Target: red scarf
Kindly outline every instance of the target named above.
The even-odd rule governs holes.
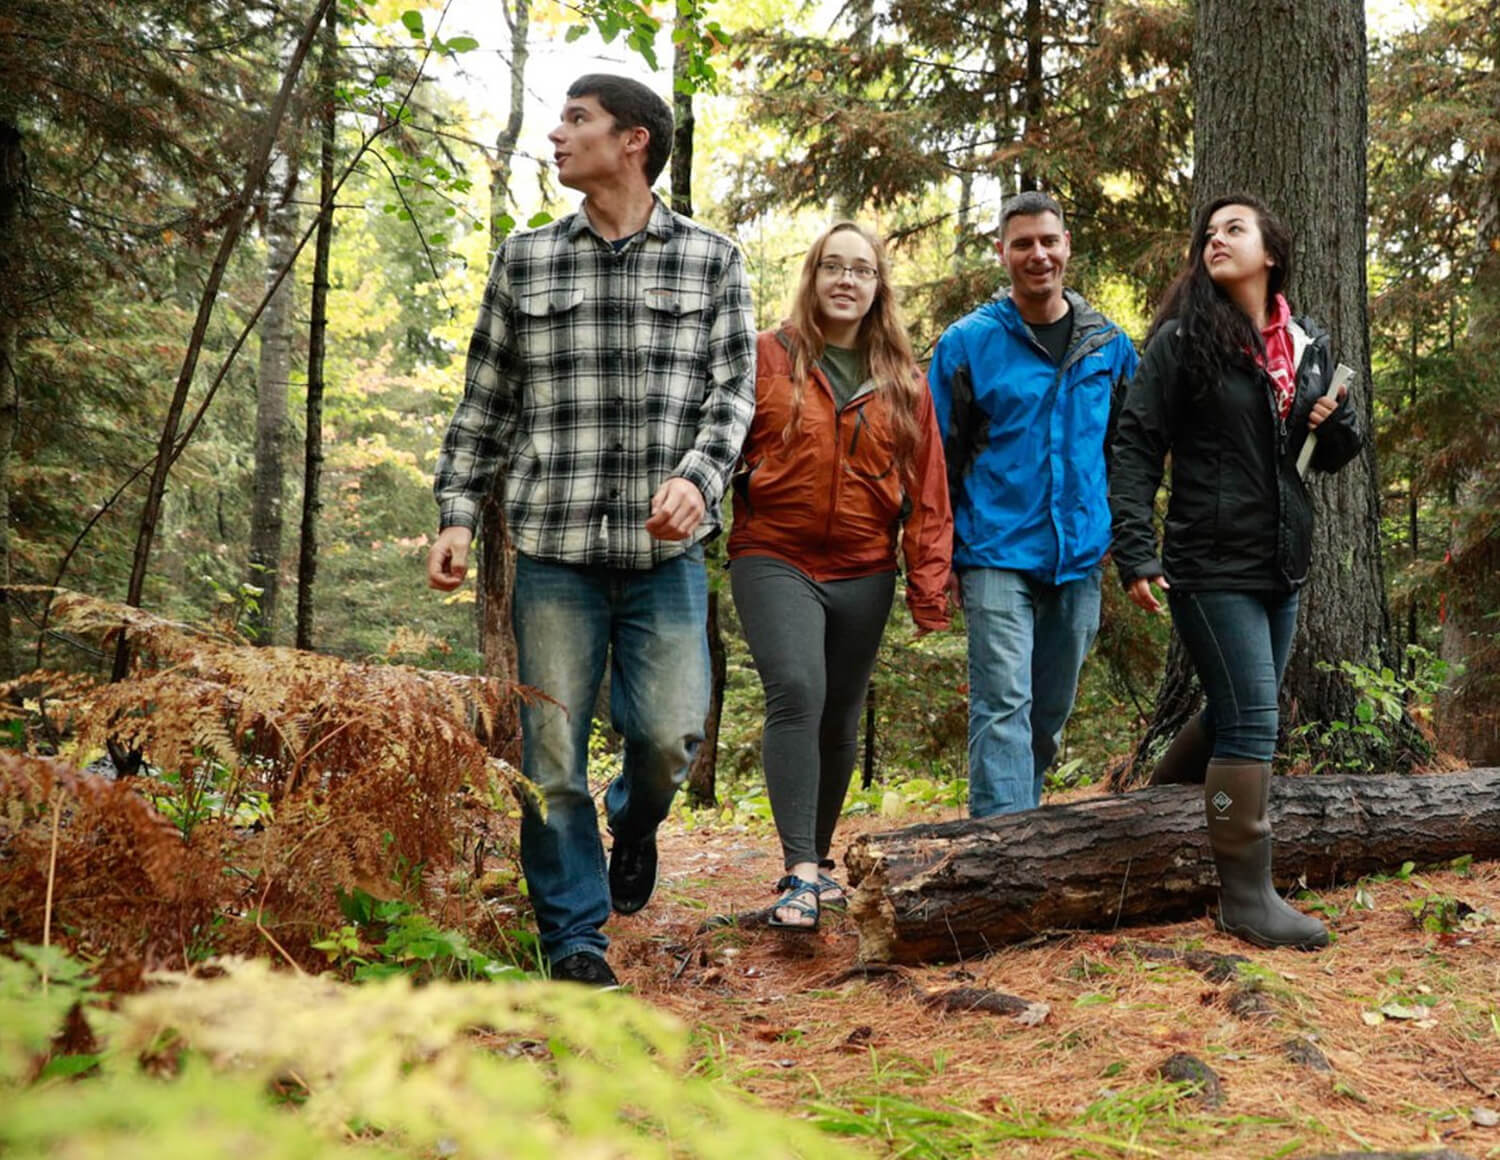
[[[1283,295],[1276,294],[1267,324],[1260,332],[1265,348],[1265,355],[1256,359],[1257,364],[1265,369],[1273,384],[1278,412],[1283,419],[1289,415],[1295,393],[1294,341],[1288,327],[1291,318],[1289,306]]]

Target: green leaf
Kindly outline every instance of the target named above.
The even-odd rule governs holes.
[[[552,215],[544,211],[539,211],[531,216],[527,221],[527,227],[534,229],[550,223],[553,219]]]
[[[102,1057],[100,1054],[86,1053],[60,1056],[49,1060],[40,1073],[40,1078],[68,1078],[81,1075],[95,1068]]]
[[[573,25],[568,28],[565,33],[565,42],[570,43],[575,42],[587,34],[588,28],[583,25]]]
[[[401,21],[413,37],[420,38],[425,36],[423,16],[419,11],[407,10],[401,14]]]
[[[479,47],[479,41],[473,37],[465,36],[458,36],[447,41],[447,48],[451,51],[457,53],[469,52]]]

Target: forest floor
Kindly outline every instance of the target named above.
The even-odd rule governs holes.
[[[960,963],[866,975],[858,969],[853,919],[825,911],[822,929],[811,935],[736,924],[702,929],[706,919],[764,909],[780,870],[769,825],[683,824],[676,816],[661,831],[661,885],[645,912],[610,921],[611,961],[633,993],[693,1027],[698,1069],[754,1093],[766,1103],[864,1141],[875,1155],[912,1157],[1083,1156],[1303,1157],[1361,1151],[1450,1149],[1474,1157],[1500,1157],[1500,864],[1484,864],[1366,881],[1298,903],[1321,911],[1336,933],[1335,945],[1317,954],[1256,949],[1216,932],[1209,918],[1107,933],[1067,933]],[[1025,1016],[940,1012],[924,1004],[923,995],[960,986],[995,989],[1033,1003]],[[1152,957],[1151,947],[1249,957],[1229,978]],[[1161,1067],[1176,1053],[1189,1053],[1214,1073],[1201,1090],[1162,1078]],[[845,820],[835,852],[855,835],[903,823],[867,817]]]

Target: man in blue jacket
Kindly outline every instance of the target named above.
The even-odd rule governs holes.
[[[1026,191],[1005,202],[997,248],[1010,278],[1010,289],[948,327],[935,349],[928,376],[944,438],[955,526],[954,561],[968,631],[970,814],[975,818],[1035,808],[1075,698],[1080,667],[1098,629],[1102,562],[1111,542],[1105,458],[1114,407],[1138,364],[1134,347],[1123,331],[1063,284],[1071,246],[1060,205],[1047,194]]]

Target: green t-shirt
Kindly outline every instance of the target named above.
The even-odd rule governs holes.
[[[829,380],[838,408],[842,409],[854,396],[867,377],[860,354],[854,350],[825,344],[824,355],[818,364]]]

